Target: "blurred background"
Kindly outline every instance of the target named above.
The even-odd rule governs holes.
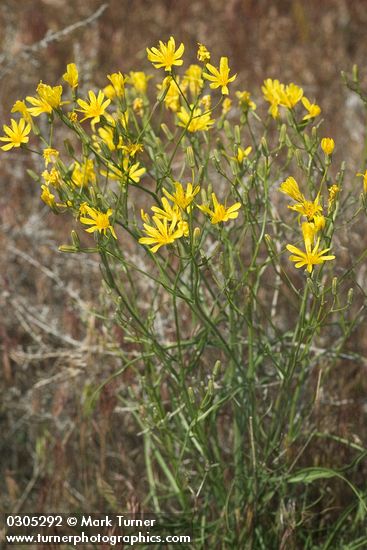
[[[90,392],[122,367],[118,352],[122,337],[112,320],[113,308],[100,284],[98,258],[91,256],[80,257],[58,253],[58,246],[69,241],[72,225],[61,216],[55,216],[39,199],[39,188],[26,173],[27,168],[39,171],[38,161],[17,149],[6,153],[0,152],[0,220],[1,305],[0,332],[1,347],[0,418],[2,429],[0,507],[6,511],[69,510],[80,508],[89,511],[118,506],[125,510],[134,510],[146,493],[142,476],[142,451],[137,427],[119,404],[119,392],[135,383],[127,374],[115,377],[103,389],[93,410],[88,405]],[[353,64],[360,65],[362,82],[367,80],[366,52],[367,0],[308,0],[225,0],[176,1],[172,0],[109,0],[104,4],[99,0],[0,0],[0,120],[7,125],[13,103],[35,93],[39,80],[52,85],[59,83],[67,63],[76,62],[82,79],[81,95],[91,88],[105,87],[108,72],[150,69],[144,49],[172,36],[185,43],[185,61],[194,63],[198,41],[204,43],[212,53],[213,61],[224,55],[229,57],[231,69],[239,74],[236,88],[250,90],[257,104],[262,105],[261,84],[267,76],[302,86],[307,96],[322,107],[324,135],[334,137],[336,144],[335,159],[348,161],[347,185],[356,186],[354,175],[367,167],[362,166],[365,122],[363,104],[341,83],[341,70],[351,73]],[[334,424],[338,434],[357,441],[365,431],[366,366],[346,360],[332,377],[322,416]],[[353,351],[366,352],[365,338],[358,334],[351,344]],[[360,241],[358,230],[350,228],[351,241]],[[360,269],[358,282],[363,286],[367,270]]]

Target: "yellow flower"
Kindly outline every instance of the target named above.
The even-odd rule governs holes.
[[[211,57],[210,53],[206,47],[206,46],[200,43],[198,43],[197,59],[201,62],[206,63],[210,61],[210,57]]]
[[[46,169],[49,163],[55,164],[57,161],[59,156],[59,152],[56,149],[52,148],[45,148],[43,151],[43,155],[45,162]]]
[[[367,169],[364,174],[360,173],[355,174],[358,176],[364,177],[363,178],[363,182],[364,192],[367,193]]]
[[[317,104],[311,103],[310,102],[306,97],[302,97],[302,102],[304,106],[308,112],[303,118],[304,121],[307,120],[314,118],[320,114],[321,113],[321,109]]]
[[[329,194],[328,201],[328,212],[329,214],[332,210],[338,194],[340,190],[339,186],[337,184],[333,184],[328,190]]]
[[[231,108],[232,102],[229,98],[225,98],[222,105],[222,115],[226,116],[225,115],[229,112]]]
[[[135,113],[140,116],[143,116],[144,112],[144,103],[142,98],[138,97],[134,99],[133,104],[133,109]]]
[[[161,246],[173,243],[177,239],[183,237],[183,227],[178,227],[177,222],[178,222],[177,218],[169,222],[167,218],[160,220],[158,216],[153,216],[152,220],[155,226],[144,223],[144,231],[148,236],[139,238],[139,243],[152,246],[151,248],[151,252],[155,253]]]
[[[74,168],[72,174],[72,180],[75,185],[79,187],[86,187],[90,183],[96,183],[96,175],[94,169],[94,164],[92,159],[87,159],[81,164],[75,161]]]
[[[230,219],[236,219],[238,216],[238,211],[241,207],[241,203],[238,202],[227,208],[226,206],[219,203],[214,192],[211,196],[212,197],[213,209],[212,211],[208,206],[204,205],[198,206],[200,210],[209,215],[211,223],[214,224],[227,221]]]
[[[167,91],[164,97],[164,101],[166,108],[171,110],[176,113],[180,107],[180,92],[178,87],[175,81],[169,76],[163,79],[162,84],[158,84],[157,86],[160,91],[167,89]],[[179,79],[177,76],[177,81],[179,84]]]
[[[299,214],[307,217],[308,221],[314,221],[315,217],[319,217],[318,223],[321,224],[323,219],[322,212],[322,207],[319,203],[320,199],[319,193],[314,201],[308,201],[300,191],[298,184],[293,177],[288,177],[280,186],[279,190],[295,200],[298,204],[291,206],[290,204],[288,208],[293,210],[299,213]]]
[[[166,71],[171,71],[172,66],[180,66],[183,64],[183,60],[179,58],[181,58],[184,52],[184,45],[182,42],[176,51],[175,39],[171,36],[166,44],[159,40],[159,48],[153,47],[150,49],[146,48],[148,60],[151,61],[155,68],[159,68],[164,67]]]
[[[135,72],[134,71],[130,71],[129,78],[129,80],[137,92],[145,94],[147,89],[148,80],[153,77],[150,75],[146,75],[143,71],[139,71]]]
[[[50,191],[47,185],[41,185],[42,192],[41,195],[41,200],[51,208],[55,208],[56,206],[55,197]]]
[[[325,137],[321,141],[321,147],[325,154],[325,155],[330,156],[333,152],[335,147],[335,143],[333,139]]]
[[[107,77],[110,81],[112,85],[114,92],[115,96],[119,98],[123,98],[125,94],[125,83],[126,79],[120,72],[118,73],[114,73],[110,75],[107,75]]]
[[[70,112],[69,112],[67,116],[68,116],[69,119],[72,123],[76,123],[78,120],[78,116],[76,112],[74,111]]]
[[[188,85],[191,94],[195,97],[199,94],[203,86],[202,72],[202,68],[198,65],[192,63],[186,71],[184,76],[183,83]]]
[[[316,198],[313,202],[305,199],[301,202],[293,206],[288,206],[288,208],[297,212],[303,216],[307,217],[308,221],[313,221],[315,217],[319,216],[322,212],[322,207],[319,203],[320,198],[318,193]]]
[[[133,157],[138,153],[142,152],[144,149],[143,145],[140,143],[129,143],[126,145],[124,145],[121,147],[126,153],[128,155],[131,157]]]
[[[104,115],[106,109],[110,103],[110,99],[106,99],[104,102],[105,97],[104,93],[100,90],[97,97],[93,91],[88,91],[89,103],[79,98],[77,101],[81,108],[77,110],[85,115],[81,122],[91,117],[93,124],[100,122],[100,116]]]
[[[162,203],[163,209],[156,206],[152,206],[151,209],[159,219],[167,219],[169,222],[181,220],[181,215],[176,205],[172,206],[164,196],[162,199]]]
[[[262,88],[261,87],[265,100],[269,102],[270,104],[269,112],[273,118],[277,118],[279,115],[279,110],[278,108],[281,102],[281,97],[284,92],[284,84],[281,84],[278,79],[273,80],[269,78],[264,81]]]
[[[239,102],[239,106],[246,112],[249,110],[256,110],[256,104],[250,99],[251,97],[250,92],[246,91],[237,91],[236,94],[237,99],[238,98]]]
[[[246,157],[251,153],[253,147],[249,146],[245,149],[244,149],[239,146],[237,150],[237,154],[236,159],[237,160],[240,165]]]
[[[200,103],[204,108],[205,111],[207,111],[211,110],[211,96],[208,94],[204,95],[203,95],[200,101]]]
[[[200,192],[200,187],[198,184],[194,188],[191,182],[187,184],[186,190],[184,190],[182,184],[178,182],[174,182],[175,189],[175,193],[171,194],[163,187],[163,192],[169,200],[170,200],[176,205],[183,210],[188,210],[196,195]]]
[[[295,201],[299,202],[303,202],[305,201],[305,197],[304,196],[300,191],[298,184],[294,178],[292,177],[288,177],[280,186],[279,190],[295,200]]]
[[[45,169],[42,173],[42,177],[43,177],[46,184],[47,185],[53,185],[54,187],[58,187],[61,183],[61,177],[59,171],[54,167],[53,167],[50,172],[46,170]]]
[[[11,110],[12,113],[19,112],[26,121],[27,122],[31,122],[31,116],[26,105],[24,101],[17,100],[14,104]]]
[[[306,245],[306,249],[307,250],[303,251],[296,247],[292,245],[286,245],[286,249],[293,254],[288,258],[295,263],[295,267],[298,268],[305,266],[307,271],[311,273],[314,265],[322,264],[324,261],[336,259],[334,255],[325,255],[331,249],[329,248],[319,251],[320,239],[318,239],[313,249],[309,244]]]
[[[63,80],[69,84],[72,89],[78,87],[78,71],[77,67],[75,63],[69,63],[71,64],[67,64],[67,69],[65,73],[63,75]]]
[[[33,116],[37,117],[43,113],[51,113],[53,109],[57,109],[61,105],[62,85],[53,87],[40,82],[37,87],[38,98],[29,96],[25,99],[34,107],[28,108],[29,113]]]
[[[129,180],[131,180],[135,183],[139,183],[141,176],[145,174],[146,170],[144,167],[140,167],[140,163],[138,162],[133,164],[129,166],[129,160],[124,158],[123,163],[123,167],[126,174]]]
[[[229,78],[229,74],[230,70],[228,66],[228,57],[221,57],[220,61],[219,70],[214,66],[208,63],[205,68],[212,74],[203,73],[204,78],[211,81],[210,88],[215,89],[221,86],[221,91],[223,95],[228,95],[228,83],[234,81],[237,75],[236,74]]]
[[[214,119],[210,119],[210,111],[203,114],[200,108],[194,109],[192,115],[182,106],[180,111],[177,115],[180,121],[178,124],[183,127],[187,127],[188,131],[192,132],[201,131],[208,131],[215,121]]]
[[[3,124],[3,130],[6,136],[0,137],[0,141],[9,142],[5,145],[1,146],[1,150],[7,151],[15,147],[15,148],[19,147],[23,144],[28,143],[29,139],[28,135],[31,130],[31,125],[21,118],[18,123],[13,119],[11,119],[11,127]]]
[[[115,135],[114,128],[113,128],[106,126],[103,128],[98,128],[98,133],[102,141],[106,144],[110,151],[114,151],[117,149],[121,149],[123,145],[123,140],[122,136],[118,136],[118,142],[119,143],[115,144]]]
[[[293,108],[301,99],[303,95],[303,89],[299,87],[293,83],[291,83],[284,87],[286,88],[281,89],[280,96],[280,104],[285,107],[289,108]]]
[[[318,213],[314,215],[312,221],[315,227],[315,229],[316,233],[317,233],[324,229],[326,222],[325,218],[322,214]]]
[[[117,239],[117,237],[113,227],[111,225],[109,219],[112,214],[112,209],[108,209],[106,213],[104,213],[94,208],[85,205],[85,209],[87,213],[90,217],[89,218],[82,216],[80,219],[81,223],[92,226],[85,230],[90,233],[97,231],[106,235],[107,230],[109,230],[114,238]]]
[[[85,201],[81,203],[79,207],[79,214],[84,215],[86,215],[88,213],[87,208],[89,206],[87,202],[85,202]]]

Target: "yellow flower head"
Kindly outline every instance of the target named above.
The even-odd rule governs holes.
[[[295,263],[295,267],[298,268],[305,266],[307,271],[311,273],[314,265],[320,264],[326,261],[335,259],[335,255],[326,255],[330,248],[319,251],[320,239],[318,239],[315,246],[312,248],[307,240],[306,251],[303,251],[296,247],[292,245],[287,245],[286,247],[288,251],[292,253],[289,259]],[[307,234],[307,239],[311,238]]]
[[[328,212],[330,213],[332,210],[338,194],[340,190],[339,186],[337,184],[333,184],[328,190],[329,194],[328,201]]]
[[[50,170],[52,171],[45,170],[42,172],[42,176],[47,186],[48,185],[52,185],[55,187],[59,187],[60,185],[62,180],[59,171],[54,167]]]
[[[188,85],[191,94],[194,98],[199,94],[203,86],[202,72],[202,68],[198,65],[192,63],[186,71],[184,76],[183,83],[184,85]]]
[[[183,127],[187,127],[188,131],[192,132],[201,131],[208,131],[213,124],[215,123],[215,119],[210,119],[210,111],[203,114],[200,108],[194,109],[192,115],[182,106],[181,109],[177,116],[180,122],[178,124]]]
[[[315,227],[315,229],[316,233],[317,233],[323,230],[325,226],[326,222],[325,218],[322,214],[318,213],[313,217],[312,221]]]
[[[174,203],[173,207],[164,196],[161,200],[163,209],[156,206],[152,206],[151,209],[159,219],[164,219],[166,218],[169,222],[182,220],[181,214],[178,208]]]
[[[147,90],[147,85],[150,78],[153,78],[142,71],[136,71],[138,72],[131,71],[129,75],[129,81],[133,86],[138,93],[140,93],[145,94]]]
[[[164,78],[163,82],[157,86],[160,91],[167,90],[165,94],[164,99],[165,107],[175,112],[179,111],[180,105],[180,92],[178,87],[175,81],[169,76]],[[179,79],[177,76],[177,81],[179,84]]]
[[[88,214],[87,207],[89,206],[87,202],[85,202],[85,201],[81,203],[79,207],[79,213],[80,215],[84,215]]]
[[[151,252],[155,253],[161,246],[174,243],[173,242],[177,239],[182,237],[184,228],[182,226],[178,227],[178,220],[174,219],[170,222],[166,217],[160,220],[158,216],[153,216],[152,220],[155,225],[149,225],[148,223],[144,223],[144,231],[148,236],[139,238],[139,243],[151,246]]]
[[[123,98],[125,94],[125,85],[126,79],[120,72],[118,73],[114,73],[110,75],[107,75],[107,77],[110,81],[112,85],[115,95],[119,98]]]
[[[110,99],[105,99],[104,93],[100,90],[97,97],[93,91],[88,91],[89,103],[79,98],[77,101],[81,108],[77,110],[86,116],[80,121],[82,122],[87,119],[92,118],[91,122],[94,124],[100,122],[100,116],[104,115],[106,109],[110,103]]]
[[[72,174],[72,180],[74,184],[79,187],[86,187],[90,183],[96,183],[96,175],[94,169],[94,164],[92,159],[87,159],[81,164],[75,161],[74,168]]]
[[[281,98],[285,92],[284,88],[284,84],[280,83],[277,79],[273,80],[269,78],[264,81],[262,88],[261,87],[265,100],[269,102],[270,104],[269,112],[273,118],[277,118],[279,115],[279,110],[278,108],[281,102]]]
[[[335,143],[333,139],[325,137],[321,141],[321,147],[326,156],[330,156],[333,152],[335,147]]]
[[[298,202],[302,202],[306,201],[304,196],[300,191],[298,184],[294,178],[292,177],[288,177],[280,186],[279,190]]]
[[[155,68],[159,68],[164,67],[165,71],[171,71],[173,66],[180,66],[183,64],[183,60],[181,58],[184,52],[184,45],[182,42],[176,51],[175,39],[171,36],[166,44],[159,40],[159,47],[146,48],[148,60],[151,61]]]
[[[317,230],[314,223],[310,222],[306,222],[302,223],[302,232],[306,251],[310,251],[314,245],[314,241]]]
[[[75,63],[71,63],[67,65],[67,69],[66,71],[63,75],[63,80],[68,83],[71,88],[73,89],[77,87],[78,87],[78,71],[77,67]]]
[[[70,111],[72,112],[69,112],[67,116],[68,116],[68,118],[72,123],[76,123],[78,120],[78,116],[76,112],[74,111]]]
[[[227,221],[231,219],[236,219],[239,215],[238,211],[241,207],[241,203],[238,202],[227,208],[226,206],[219,203],[215,193],[212,193],[211,198],[212,196],[213,209],[211,209],[206,205],[199,205],[198,208],[203,212],[209,215],[211,223],[214,224]]]
[[[56,206],[55,197],[50,191],[47,185],[41,185],[42,192],[41,195],[41,200],[51,208],[55,208]]]
[[[129,143],[121,147],[122,149],[128,156],[133,157],[144,150],[144,146],[140,143]]]
[[[123,162],[123,168],[127,177],[129,182],[138,183],[140,182],[141,177],[145,174],[146,170],[144,167],[141,167],[139,162],[134,163],[129,165],[129,159],[124,159]]]
[[[204,95],[203,95],[200,101],[200,103],[203,107],[205,111],[210,111],[211,109],[211,96],[208,94]]]
[[[297,212],[301,215],[307,217],[308,221],[313,221],[315,217],[319,216],[322,212],[322,207],[319,203],[320,198],[318,194],[316,198],[312,203],[312,201],[304,200],[293,206],[288,206],[288,208]]]
[[[243,160],[248,157],[252,150],[252,148],[253,147],[249,146],[245,149],[244,149],[239,146],[237,149],[237,155],[235,159],[240,164],[242,164]]]
[[[207,63],[210,61],[210,57],[211,57],[210,53],[207,48],[203,44],[199,43],[198,44],[197,59],[201,62],[206,64]]]
[[[364,193],[367,193],[367,171],[366,169],[365,173],[357,173],[357,176],[359,176],[363,177],[363,181]]]
[[[143,116],[144,112],[144,103],[142,98],[140,97],[138,97],[134,99],[133,104],[133,111],[139,116]]]
[[[187,184],[186,191],[183,187],[182,184],[178,182],[174,182],[175,190],[173,194],[169,193],[164,187],[163,192],[167,198],[184,211],[188,210],[195,197],[200,191],[200,186],[196,185],[194,188],[191,182]]]
[[[12,113],[19,112],[26,122],[31,122],[31,116],[26,105],[24,101],[17,100],[14,104],[11,110]]]
[[[90,233],[97,231],[106,235],[108,229],[116,240],[117,237],[113,227],[110,223],[109,219],[112,214],[112,209],[108,209],[106,213],[104,213],[94,208],[85,205],[86,212],[90,217],[80,216],[80,222],[86,225],[92,226],[85,230]]]
[[[213,90],[221,86],[221,91],[223,95],[228,95],[228,83],[234,81],[237,75],[237,73],[231,77],[229,77],[230,70],[228,66],[228,57],[221,57],[220,62],[219,69],[212,65],[208,63],[205,68],[210,72],[208,73],[203,73],[203,77],[211,82],[210,86]]]
[[[256,104],[251,100],[251,96],[250,92],[246,91],[237,91],[236,94],[237,99],[238,97],[238,101],[239,105],[243,111],[247,112],[249,110],[256,110]]]
[[[23,144],[28,143],[29,139],[28,135],[31,130],[31,125],[21,118],[18,123],[13,119],[11,119],[11,126],[3,125],[3,131],[7,135],[0,137],[0,141],[7,142],[6,145],[1,146],[1,150],[7,151],[13,148],[19,147]]]
[[[98,128],[98,132],[99,136],[104,144],[107,146],[110,151],[114,151],[117,149],[121,149],[123,145],[123,140],[122,136],[118,136],[118,143],[115,143],[115,133],[114,128],[107,126],[106,126],[102,128]],[[95,139],[97,139],[96,136]]]
[[[231,108],[232,104],[232,103],[231,99],[227,98],[225,98],[222,104],[222,115],[224,116],[228,114]]]
[[[321,109],[317,104],[311,103],[306,97],[302,97],[302,102],[305,108],[308,112],[303,118],[304,122],[306,120],[312,119],[321,114]]]
[[[52,148],[45,148],[43,151],[43,155],[45,162],[46,169],[49,163],[55,164],[57,161],[59,157],[59,153],[56,149]]]
[[[54,108],[55,109],[61,106],[62,85],[52,87],[41,82],[40,82],[37,87],[38,98],[29,96],[25,99],[34,107],[28,108],[28,112],[33,116],[38,116],[44,113],[50,114]]]
[[[285,107],[289,108],[293,108],[301,99],[303,95],[303,89],[299,87],[293,83],[291,83],[284,87],[286,88],[281,89],[280,96],[280,104]]]

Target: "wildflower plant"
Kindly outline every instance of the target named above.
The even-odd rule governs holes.
[[[114,321],[123,329],[122,370],[131,370],[139,383],[123,390],[119,397],[135,420],[143,440],[147,484],[146,507],[156,512],[188,511],[198,526],[194,548],[215,548],[219,537],[227,548],[270,548],[291,529],[297,547],[311,548],[311,542],[327,541],[327,526],[319,528],[316,521],[319,501],[327,499],[328,483],[333,476],[352,490],[349,511],[332,517],[337,530],[352,522],[357,531],[366,520],[366,491],[347,480],[347,472],[303,460],[305,447],[327,435],[317,432],[313,416],[327,372],[337,363],[356,324],[348,320],[351,302],[341,303],[339,290],[347,281],[334,241],[340,215],[343,220],[351,208],[343,196],[344,166],[334,167],[334,140],[320,137],[320,108],[297,84],[265,79],[261,94],[233,89],[235,78],[226,56],[216,61],[205,46],[199,43],[196,65],[187,63],[184,46],[172,37],[146,50],[153,74],[137,71],[107,75],[105,88],[85,90],[82,75],[74,63],[68,64],[61,85],[38,84],[36,95],[15,103],[10,126],[4,124],[3,151],[21,147],[45,164],[40,173],[31,172],[45,205],[71,225],[71,242],[60,246],[62,253],[99,255],[103,278],[115,304]],[[335,327],[332,350],[327,351],[330,325]],[[69,136],[61,146],[57,133],[63,126]],[[355,465],[366,450],[356,444]],[[363,176],[366,195],[366,175],[364,166],[357,175]],[[319,489],[303,490],[313,482]]]

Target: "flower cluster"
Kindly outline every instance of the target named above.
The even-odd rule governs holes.
[[[303,117],[303,121],[311,120],[318,116],[321,112],[321,108],[316,103],[311,103],[309,99],[305,97],[302,88],[293,83],[290,83],[286,85],[280,82],[277,79],[273,80],[269,78],[263,82],[262,90],[265,100],[270,103],[269,112],[273,118],[279,118],[279,107],[281,106],[290,109],[292,109],[301,101],[307,112]]]
[[[335,259],[335,255],[326,255],[330,248],[320,250],[321,233],[325,227],[326,222],[320,202],[320,193],[317,194],[316,198],[312,201],[307,200],[300,190],[297,181],[292,177],[288,177],[280,186],[279,190],[294,200],[296,204],[287,207],[297,212],[299,216],[307,219],[302,224],[302,232],[305,250],[302,250],[290,244],[287,245],[287,250],[291,252],[290,260],[295,262],[295,267],[297,268],[306,266],[306,270],[311,273],[314,266],[322,263],[327,260]]]
[[[103,89],[83,89],[83,80],[75,63],[69,63],[62,77],[63,85],[38,84],[35,95],[16,102],[11,110],[18,118],[3,126],[2,149],[6,151],[16,148],[28,149],[30,140],[38,138],[42,144],[38,152],[43,158],[44,166],[39,175],[32,173],[40,185],[41,200],[57,214],[71,213],[85,231],[93,234],[98,244],[109,243],[115,245],[120,238],[119,231],[127,230],[141,245],[148,245],[153,253],[178,241],[185,247],[193,244],[195,230],[202,244],[208,234],[221,234],[222,225],[237,219],[242,208],[246,222],[252,223],[247,202],[256,180],[258,200],[262,199],[263,172],[268,168],[261,165],[261,156],[273,155],[265,139],[272,119],[266,119],[265,133],[260,140],[250,126],[250,120],[259,121],[261,117],[255,112],[257,106],[248,90],[236,91],[237,107],[229,97],[230,87],[238,75],[232,74],[227,57],[222,56],[217,64],[204,44],[198,44],[197,62],[184,67],[185,46],[172,36],[168,40],[146,50],[148,60],[162,77],[156,86],[148,85],[153,76],[141,70],[124,74],[120,70],[107,75]],[[262,91],[272,117],[279,118],[283,109],[288,110],[287,124],[279,125],[279,149],[274,149],[274,160],[285,143],[289,160],[306,150],[310,167],[315,160],[322,163],[318,148],[324,152],[323,163],[324,176],[318,193],[302,192],[294,177],[288,177],[279,187],[293,202],[287,207],[296,212],[301,223],[304,249],[300,249],[291,244],[287,246],[297,267],[305,266],[310,274],[315,266],[335,257],[319,245],[325,238],[328,221],[336,211],[340,187],[336,183],[328,187],[327,210],[322,207],[321,189],[329,170],[335,145],[332,138],[318,138],[316,128],[306,136],[308,126],[321,112],[320,107],[305,96],[302,88],[294,83],[287,84],[268,78],[263,82]],[[65,125],[73,137],[64,141],[64,150],[56,148],[56,128],[60,123]],[[147,203],[139,200],[144,195],[153,199],[150,215],[141,208]],[[301,147],[291,140],[288,131],[295,131],[303,140]],[[295,107],[300,104],[307,110],[299,120]],[[362,174],[364,190],[367,194],[367,172]],[[134,217],[136,208],[141,211],[142,223]],[[159,125],[153,115],[158,108],[160,114]],[[212,180],[210,171],[214,167],[218,175]],[[41,115],[47,124],[38,124]],[[240,124],[231,124],[236,115]]]

